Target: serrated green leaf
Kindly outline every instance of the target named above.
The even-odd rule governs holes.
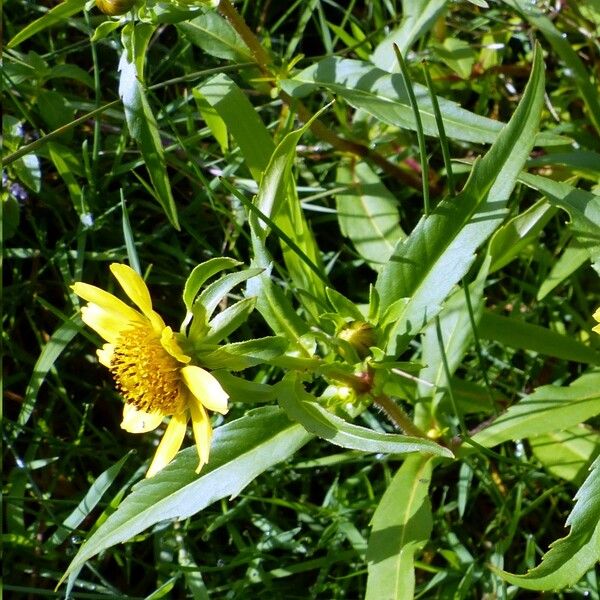
[[[452,458],[453,454],[449,449],[441,446],[431,440],[403,435],[383,433],[349,423],[327,411],[318,404],[313,396],[305,391],[301,381],[294,375],[288,375],[277,385],[278,391],[278,401],[291,419],[300,423],[311,433],[329,441],[334,444],[350,449],[380,453],[400,453],[421,452]]]
[[[447,37],[442,44],[434,44],[432,48],[434,53],[451,69],[462,79],[468,79],[471,75],[472,69],[476,59],[476,53],[467,42],[453,37]]]
[[[498,417],[488,426],[474,435],[473,440],[481,446],[492,447],[509,440],[524,439],[537,435],[570,428],[600,414],[600,370],[585,374],[566,387],[548,385],[537,388],[533,393],[523,398]]]
[[[158,522],[170,519],[183,519],[195,514],[217,500],[228,497],[234,497],[255,478],[267,469],[292,455],[312,438],[300,425],[291,423],[283,411],[272,407],[264,407],[252,411],[243,417],[216,429],[214,435],[209,463],[198,476],[195,472],[198,460],[196,448],[188,448],[178,453],[174,460],[154,477],[139,482],[121,504],[81,547],[67,569],[61,581],[91,558],[103,550],[129,539]]]
[[[455,285],[466,273],[474,259],[477,248],[492,234],[506,216],[506,205],[521,169],[532,147],[533,139],[538,126],[544,91],[544,77],[541,50],[537,47],[532,72],[524,94],[508,125],[504,128],[484,158],[474,164],[471,174],[462,192],[439,203],[429,216],[423,217],[407,238],[399,243],[389,261],[380,272],[376,285],[380,298],[380,323],[393,322],[387,349],[392,355],[426,324],[440,309],[442,303]],[[399,308],[393,316],[385,314],[395,305]]]
[[[211,106],[201,93],[197,87],[192,90],[198,111],[218,143],[224,155],[229,151],[229,142],[227,126],[225,122],[213,106]]]
[[[600,364],[600,353],[569,335],[565,335],[537,325],[526,323],[519,319],[498,315],[489,311],[485,311],[482,316],[479,329],[480,336],[484,339],[493,340],[510,347],[534,351],[543,355],[552,356],[566,360],[595,365]]]
[[[301,137],[310,126],[310,121],[299,129],[286,135],[274,150],[263,176],[254,204],[259,212],[271,219],[296,247],[291,246],[284,240],[280,240],[284,261],[291,277],[296,286],[318,301],[313,303],[306,295],[299,296],[309,311],[318,314],[320,308],[317,302],[326,307],[325,292],[325,283],[326,279],[319,249],[302,211],[291,172],[292,166],[296,156],[296,147]],[[254,215],[250,222],[252,229],[259,237],[263,244],[270,231],[269,225]]]
[[[326,292],[327,298],[332,306],[340,317],[349,317],[355,320],[364,320],[364,316],[356,305],[335,289],[327,287]]]
[[[425,544],[431,535],[432,525],[431,507],[428,495],[428,491],[432,475],[433,461],[429,456],[412,455],[407,457],[385,492],[373,516],[371,533],[367,548],[368,576],[365,600],[413,600],[415,587],[414,556]]]
[[[587,478],[575,496],[576,503],[566,522],[571,529],[568,536],[555,541],[548,552],[543,556],[541,564],[524,575],[518,575],[498,570],[498,574],[507,581],[522,588],[536,590],[555,590],[564,588],[574,584],[600,560],[600,455],[595,461]]]
[[[342,234],[350,238],[359,254],[376,270],[387,262],[399,240],[404,239],[406,235],[400,225],[400,220],[396,200],[383,184],[375,172],[364,162],[352,163],[338,167],[336,177],[337,183],[349,186],[346,191],[336,194],[336,205],[337,217]]]

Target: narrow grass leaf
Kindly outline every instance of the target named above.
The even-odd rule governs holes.
[[[422,452],[450,458],[454,455],[449,449],[441,446],[431,440],[403,435],[383,433],[349,423],[329,412],[318,404],[313,396],[305,391],[301,382],[295,375],[288,375],[277,385],[278,391],[278,401],[291,419],[302,424],[309,432],[334,444],[349,449],[380,453],[401,453]]]
[[[63,522],[49,540],[49,546],[55,546],[60,545],[90,514],[117,477],[126,460],[130,457],[129,452],[117,462],[103,472],[94,482],[84,497],[75,509]]]
[[[600,560],[600,455],[594,462],[587,478],[575,496],[576,503],[566,522],[571,529],[567,536],[552,543],[549,551],[543,556],[541,564],[524,575],[517,575],[498,570],[499,575],[508,582],[521,588],[544,591],[560,589],[573,585]]]
[[[573,237],[568,244],[559,258],[553,264],[549,274],[540,286],[536,296],[536,300],[541,301],[558,286],[564,282],[579,268],[591,258],[588,250],[578,237]]]
[[[28,421],[34,409],[37,398],[37,394],[49,371],[53,368],[54,364],[69,343],[82,328],[83,324],[79,317],[76,316],[71,319],[63,323],[55,330],[42,350],[34,366],[32,374],[25,393],[25,398],[17,420],[17,426],[14,432],[15,437],[19,434],[23,427]]]
[[[387,488],[374,514],[372,521],[372,530],[367,547],[368,575],[365,600],[410,600],[414,598],[415,584],[414,561],[415,554],[423,547],[431,535],[432,527],[431,505],[429,500],[428,493],[433,467],[432,456],[413,455],[407,457]]]
[[[510,407],[487,427],[474,435],[472,440],[485,447],[492,447],[509,440],[523,439],[560,430],[564,430],[584,422],[588,419],[600,414],[600,371],[593,371],[582,376],[566,387],[547,385],[539,388]]]
[[[290,422],[283,411],[272,406],[252,410],[245,416],[216,429],[214,435],[209,463],[198,476],[195,472],[198,460],[196,448],[182,450],[169,465],[152,478],[143,480],[134,486],[131,492],[119,506],[82,546],[63,576],[62,581],[73,571],[79,568],[88,560],[103,550],[131,538],[160,521],[171,519],[184,519],[197,513],[213,502],[228,497],[233,498],[255,478],[268,468],[288,458],[311,439],[302,426]]]

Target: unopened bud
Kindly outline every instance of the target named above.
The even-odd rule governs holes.
[[[96,6],[105,14],[111,16],[115,16],[122,15],[128,12],[135,4],[136,0],[96,0]]]
[[[353,321],[349,323],[339,332],[338,337],[351,345],[356,352],[360,359],[364,359],[369,353],[369,348],[374,345],[376,341],[375,332],[372,326],[368,323],[361,321]]]

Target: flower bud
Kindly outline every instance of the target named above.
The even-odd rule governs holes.
[[[135,4],[137,0],[96,0],[96,6],[105,14],[111,16],[116,16],[126,14]]]
[[[364,359],[369,353],[369,348],[374,345],[376,341],[375,332],[372,326],[368,323],[361,321],[352,321],[343,327],[337,336],[351,345],[356,352],[360,359]]]

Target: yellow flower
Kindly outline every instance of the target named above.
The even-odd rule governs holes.
[[[597,322],[598,320],[599,324],[592,328],[592,330],[600,334],[600,308],[599,307],[593,315],[593,317]]]
[[[154,430],[167,417],[171,417],[146,476],[151,477],[171,461],[181,446],[187,429],[188,416],[191,416],[193,432],[199,457],[197,472],[208,462],[212,433],[212,429],[206,409],[224,414],[228,411],[228,396],[215,377],[201,367],[190,365],[191,358],[183,353],[172,330],[153,309],[150,294],[143,279],[127,265],[112,263],[109,268],[127,295],[140,310],[132,308],[113,295],[97,287],[79,281],[71,287],[76,294],[89,303],[81,309],[83,321],[107,342],[97,352],[100,362],[109,369],[125,401],[121,427],[131,433],[142,433]]]

